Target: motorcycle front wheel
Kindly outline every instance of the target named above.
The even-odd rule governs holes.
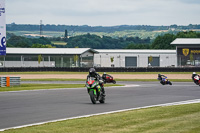
[[[105,103],[105,96],[103,97],[102,95],[101,98],[99,101],[101,103]]]
[[[89,92],[90,98],[93,104],[96,104],[96,98],[93,90]]]

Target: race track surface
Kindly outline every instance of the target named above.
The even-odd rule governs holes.
[[[112,111],[133,108],[166,103],[183,101],[187,100],[200,99],[200,87],[191,82],[185,83],[174,82],[172,86],[167,85],[163,86],[157,82],[118,82],[118,84],[125,84],[128,86],[122,87],[106,87],[106,103],[104,104],[99,103],[95,105],[91,103],[89,96],[87,93],[86,88],[80,88],[49,90],[26,91],[12,92],[0,92],[0,129],[1,129],[42,122],[53,120],[66,118],[99,113]],[[73,82],[80,84],[85,82],[82,81],[78,82]],[[68,82],[64,81],[64,83],[72,83],[72,82]]]

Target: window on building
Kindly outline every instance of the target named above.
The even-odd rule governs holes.
[[[5,61],[21,61],[21,56],[17,55],[6,55],[5,57]]]
[[[125,57],[125,67],[137,67],[137,57]]]
[[[160,66],[160,57],[155,57],[149,56],[148,59],[148,65],[153,66]]]

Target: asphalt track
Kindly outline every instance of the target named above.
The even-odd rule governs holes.
[[[46,90],[27,91],[5,92],[0,92],[0,130],[2,129],[19,126],[36,123],[60,119],[73,117],[106,112],[125,109],[154,105],[175,102],[197,99],[200,99],[200,87],[191,82],[184,83],[174,82],[172,86],[168,85],[163,86],[157,82],[117,82],[120,84],[126,84],[125,87],[106,87],[106,104],[92,104],[88,95],[85,88],[60,89]],[[75,83],[85,83],[82,81],[72,82]],[[65,81],[61,83],[73,83]],[[48,83],[46,82],[39,82],[42,83]]]

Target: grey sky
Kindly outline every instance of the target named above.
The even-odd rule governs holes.
[[[122,25],[126,24],[127,25],[170,25],[174,24],[181,25],[196,24],[200,24],[200,0],[6,0],[6,24],[14,22],[18,24],[39,24],[42,19],[44,24],[55,24],[76,25],[107,26]]]

